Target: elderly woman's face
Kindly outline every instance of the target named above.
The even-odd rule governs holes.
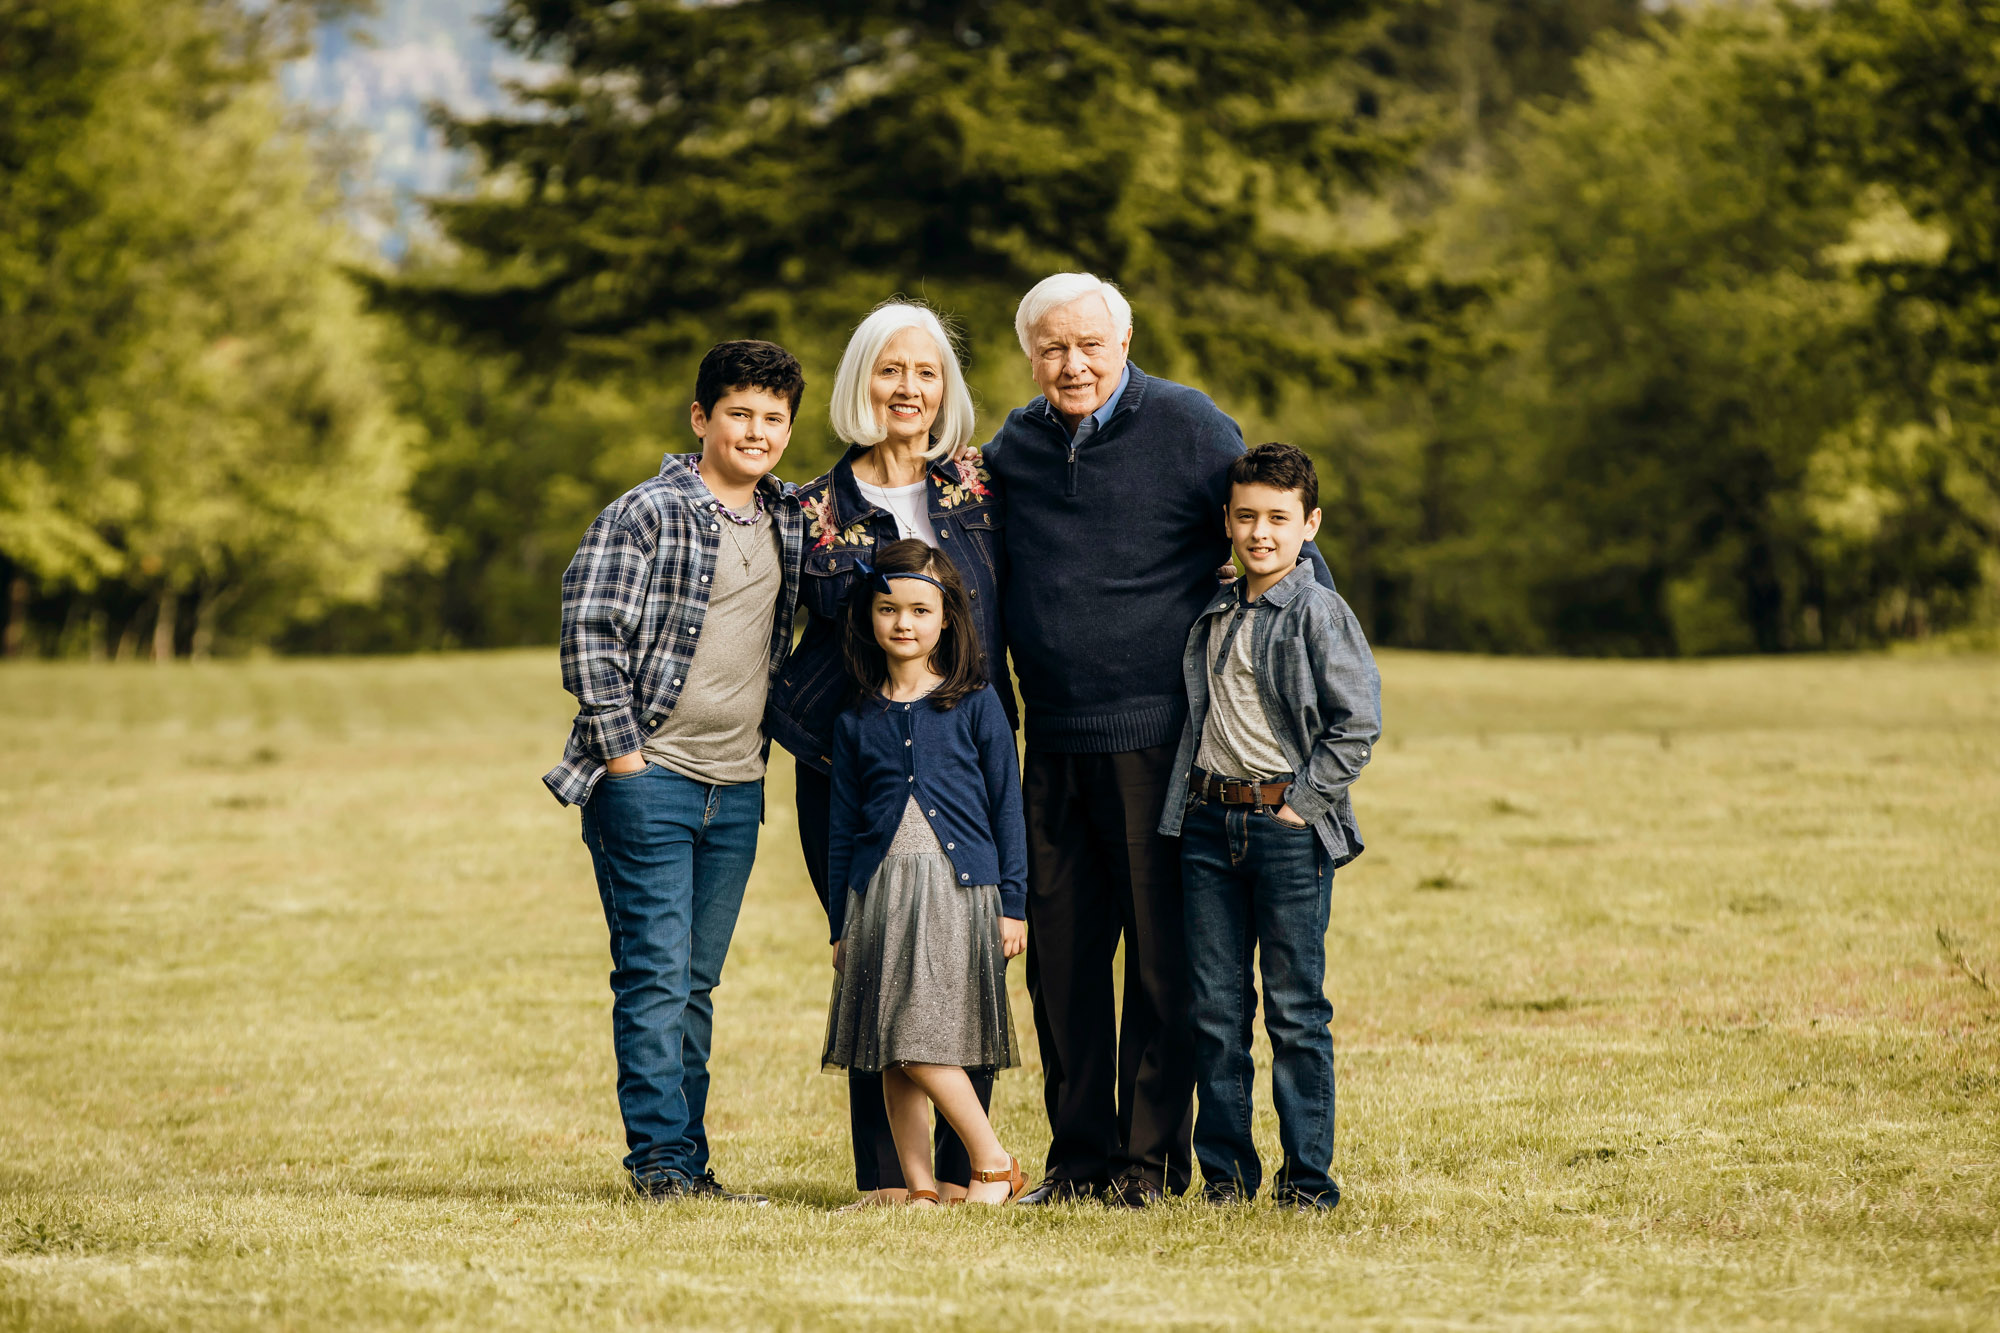
[[[1101,407],[1115,390],[1125,368],[1130,338],[1129,328],[1120,338],[1103,297],[1093,294],[1051,311],[1033,330],[1031,368],[1036,383],[1052,406],[1073,426],[1085,416]]]
[[[886,443],[927,446],[942,400],[944,375],[936,344],[922,329],[910,328],[898,332],[881,350],[871,373],[870,388],[877,421],[886,430]]]

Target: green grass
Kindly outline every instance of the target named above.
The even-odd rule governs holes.
[[[775,773],[764,845],[719,1001],[713,1128],[723,1180],[778,1196],[773,1210],[636,1203],[620,1181],[602,921],[575,822],[536,782],[558,749],[568,711],[547,653],[353,662],[264,662],[155,669],[14,665],[0,682],[0,1328],[780,1327],[1996,1328],[2000,1316],[2000,1005],[1939,950],[1942,925],[2000,982],[2000,662],[1991,657],[1877,658],[1667,665],[1501,661],[1385,654],[1388,734],[1356,795],[1371,851],[1337,880],[1331,951],[1345,1203],[1325,1219],[1181,1203],[1138,1216],[1096,1208],[832,1215],[850,1195],[841,1085],[815,1068],[829,978],[821,921],[797,856],[786,765]],[[1002,1078],[995,1109],[1003,1140],[1035,1168],[1046,1139],[1033,1066]]]

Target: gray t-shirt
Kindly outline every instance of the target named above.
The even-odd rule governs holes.
[[[1264,709],[1259,691],[1251,651],[1255,618],[1260,611],[1240,609],[1210,624],[1207,666],[1209,671],[1210,702],[1196,759],[1197,765],[1212,775],[1262,781],[1289,772],[1289,766]],[[1229,632],[1233,619],[1243,620],[1232,636]],[[1226,639],[1229,645],[1226,659],[1221,656]]]
[[[643,743],[644,758],[689,778],[709,784],[736,784],[759,780],[764,774],[762,723],[770,675],[771,640],[783,576],[778,537],[768,514],[760,514],[754,527],[735,524],[723,515],[712,591],[700,635],[679,699],[660,727]]]

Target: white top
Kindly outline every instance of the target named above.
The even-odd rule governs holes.
[[[896,519],[899,538],[918,538],[933,547],[938,547],[938,540],[928,514],[927,495],[927,481],[921,480],[910,485],[891,488],[878,487],[862,481],[857,476],[856,484],[863,497],[890,513]]]

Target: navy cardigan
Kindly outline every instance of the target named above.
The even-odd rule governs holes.
[[[948,710],[935,707],[926,699],[904,704],[868,694],[837,718],[834,733],[828,876],[831,939],[842,939],[847,890],[864,893],[894,837],[909,798],[914,795],[962,886],[998,884],[1005,918],[1025,919],[1026,838],[1014,736],[995,689],[985,685]]]

